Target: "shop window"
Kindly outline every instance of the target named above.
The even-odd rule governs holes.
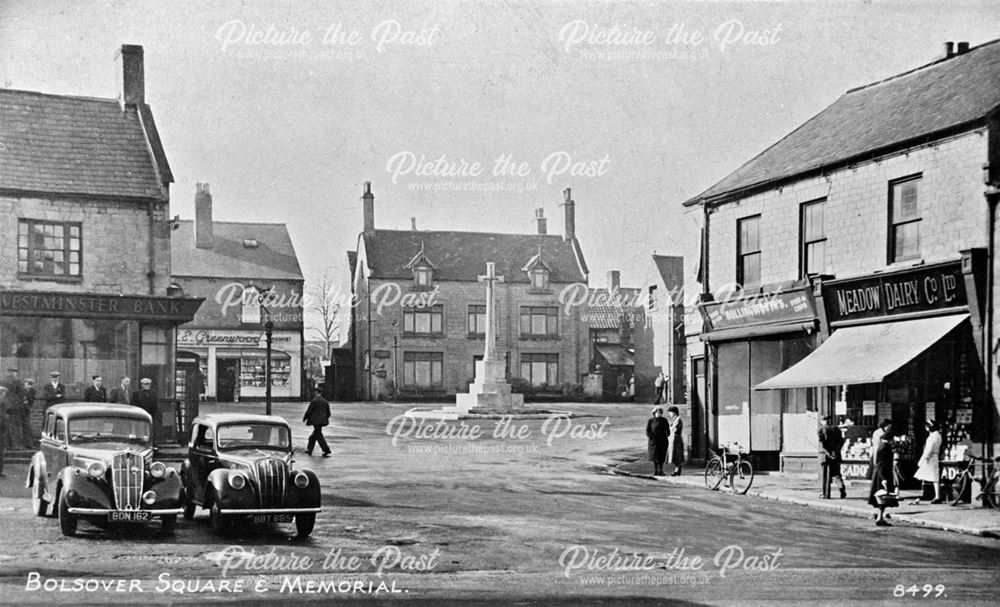
[[[244,388],[266,388],[267,383],[266,368],[266,352],[250,352],[244,351],[241,356],[240,363],[240,385]],[[291,369],[291,358],[283,352],[272,351],[271,364],[271,383],[272,387],[284,388],[288,386]]]
[[[528,381],[530,385],[538,387],[545,386],[559,386],[558,354],[536,353],[521,353],[520,376]]]
[[[825,200],[821,200],[803,204],[800,209],[800,276],[803,277],[825,273],[826,268],[825,249],[826,240],[824,225],[824,214]]]
[[[486,305],[470,305],[468,308],[468,333],[471,335],[484,335],[486,328]]]
[[[18,273],[28,277],[61,278],[80,279],[82,270],[82,240],[80,223],[51,222],[21,219],[18,228]]]
[[[438,304],[427,308],[407,308],[403,310],[403,330],[404,336],[425,335],[438,335],[443,333],[443,305]]]
[[[760,215],[739,219],[737,225],[737,282],[745,289],[756,287],[761,284],[761,255],[759,237]]]
[[[557,320],[558,312],[558,307],[522,307],[520,313],[520,332],[521,336],[530,337],[554,337],[558,336]]]
[[[443,386],[443,352],[404,352],[404,386],[426,388]]]
[[[921,219],[919,204],[919,192],[921,180],[921,176],[917,175],[890,183],[889,194],[889,263],[918,259],[920,255],[919,231]]]

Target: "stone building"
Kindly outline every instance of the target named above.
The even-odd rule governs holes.
[[[0,368],[17,367],[22,378],[33,377],[40,388],[52,372],[60,372],[68,400],[81,400],[92,375],[101,374],[109,385],[117,385],[120,376],[149,376],[161,398],[174,397],[175,326],[193,318],[201,300],[170,296],[170,184],[174,181],[149,107],[144,100],[143,47],[124,45],[119,56],[124,84],[121,99],[103,99],[0,89],[0,244]]]
[[[172,237],[173,281],[184,293],[200,296],[206,300],[192,321],[178,329],[178,367],[188,370],[186,381],[195,383],[195,390],[203,399],[221,402],[262,401],[266,395],[266,339],[265,324],[269,319],[273,324],[271,344],[271,390],[273,400],[301,400],[304,395],[304,323],[303,306],[304,280],[293,244],[285,224],[216,221],[213,217],[212,200],[209,184],[198,183],[196,188],[194,221],[178,221]]]
[[[903,471],[912,470],[924,438],[923,421],[933,419],[946,424],[946,460],[961,459],[960,441],[967,438],[990,445],[996,441],[996,410],[989,396],[994,380],[991,277],[989,273],[996,194],[999,169],[1000,42],[969,49],[968,43],[948,44],[945,56],[927,65],[846,92],[837,101],[715,185],[684,204],[703,215],[701,305],[703,346],[689,342],[693,369],[700,365],[706,379],[697,398],[707,403],[709,444],[741,443],[766,467],[796,470],[815,466],[817,417],[832,413],[848,434],[845,458],[849,477],[867,473],[868,436],[878,420],[889,418],[912,439],[901,454]]]
[[[352,291],[358,303],[352,309],[352,345],[355,352],[356,386],[360,397],[367,400],[394,398],[440,398],[466,391],[474,378],[474,362],[483,356],[485,331],[485,287],[477,278],[485,273],[487,262],[494,262],[504,281],[497,286],[498,349],[505,358],[509,377],[529,391],[557,394],[581,384],[591,358],[588,328],[581,315],[582,305],[561,305],[559,295],[568,289],[585,301],[588,270],[575,231],[575,203],[565,190],[565,232],[563,236],[548,234],[543,210],[536,211],[537,234],[520,234],[411,230],[376,230],[374,196],[367,182],[363,194],[364,228],[357,241]]]

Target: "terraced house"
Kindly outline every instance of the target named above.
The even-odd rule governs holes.
[[[478,278],[485,274],[487,261],[495,263],[496,273],[504,277],[497,285],[497,348],[506,358],[508,375],[526,390],[554,394],[579,387],[590,362],[589,330],[579,306],[566,309],[558,303],[561,290],[577,284],[585,297],[588,271],[575,230],[575,204],[568,189],[564,192],[565,232],[561,235],[547,234],[547,221],[541,208],[536,211],[536,234],[509,234],[448,231],[406,230],[376,230],[372,187],[366,182],[363,196],[364,228],[358,239],[358,251],[348,253],[354,262],[352,290],[359,303],[352,309],[352,342],[355,350],[356,386],[362,399],[384,399],[396,397],[438,397],[466,391],[474,377],[475,361],[482,358],[485,339],[485,288]]]
[[[880,420],[891,419],[896,431],[910,435],[899,460],[904,475],[913,470],[925,437],[924,422],[932,419],[945,424],[945,475],[953,475],[969,441],[989,452],[997,441],[995,285],[994,258],[997,188],[1000,178],[1000,40],[972,48],[967,43],[947,44],[944,55],[929,64],[848,91],[838,100],[712,187],[685,203],[703,216],[702,279],[703,348],[689,342],[692,369],[702,369],[708,383],[693,382],[708,415],[710,444],[738,441],[768,467],[795,470],[815,466],[818,416],[833,414],[847,436],[844,454],[848,477],[867,473],[871,430]]]
[[[116,386],[120,376],[150,377],[157,393],[168,400],[174,396],[176,326],[192,319],[202,300],[175,296],[170,279],[170,185],[173,179],[144,91],[143,47],[125,45],[119,54],[124,86],[121,99],[80,97],[0,88],[0,320],[0,368],[18,368],[22,378],[34,378],[41,387],[53,372],[60,372],[68,400],[80,400],[93,375],[102,375],[108,384]]]

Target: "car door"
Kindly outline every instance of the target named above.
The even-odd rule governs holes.
[[[52,420],[51,433],[48,443],[48,448],[42,450],[45,454],[47,479],[50,488],[54,489],[53,483],[64,468],[69,465],[70,459],[66,421],[63,417],[54,414],[49,418]]]
[[[192,499],[199,503],[203,503],[208,475],[220,464],[214,450],[214,433],[211,427],[203,425],[196,428],[192,444],[189,450],[189,464],[190,480],[193,491]]]

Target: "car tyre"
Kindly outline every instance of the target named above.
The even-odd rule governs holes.
[[[69,512],[69,505],[65,493],[61,491],[58,500],[58,517],[61,531],[64,536],[71,537],[76,536],[77,525],[78,521],[76,516]]]
[[[218,502],[213,492],[210,498],[211,503],[209,508],[210,522],[213,532],[219,535],[226,535],[230,532],[232,527],[231,520],[226,516],[221,514]]]
[[[301,513],[295,515],[295,523],[297,531],[299,537],[308,537],[314,529],[316,516],[316,513]]]
[[[32,485],[32,509],[35,515],[39,517],[43,517],[47,516],[49,504],[43,499],[44,491],[43,487],[39,482],[38,472],[36,470],[33,474],[34,478]]]
[[[177,516],[175,515],[166,515],[161,518],[161,528],[164,533],[174,533],[176,528]]]

